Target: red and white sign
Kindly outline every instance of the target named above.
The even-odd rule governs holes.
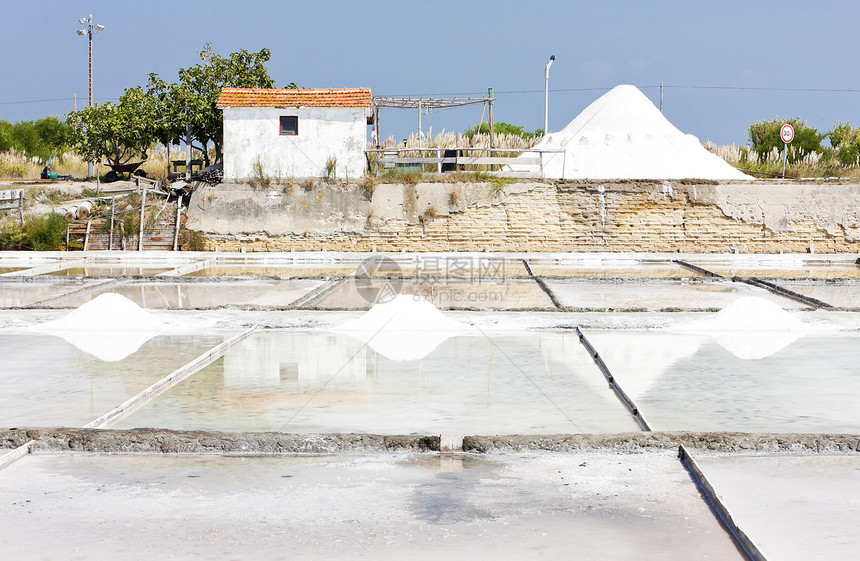
[[[794,130],[791,125],[786,123],[781,128],[780,134],[782,139],[784,143],[791,143],[794,137]]]

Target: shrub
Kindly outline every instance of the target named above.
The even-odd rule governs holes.
[[[206,251],[206,237],[204,233],[199,231],[187,229],[183,229],[180,233],[179,240],[179,246],[182,251]]]
[[[787,158],[789,162],[794,163],[804,159],[809,153],[822,153],[821,141],[825,138],[825,134],[820,134],[816,129],[808,126],[805,121],[799,118],[787,119],[776,118],[768,121],[759,121],[750,125],[748,129],[749,139],[753,144],[752,149],[756,152],[759,162],[765,162],[769,153],[774,149],[782,152],[785,146],[780,135],[780,130],[783,124],[788,123],[793,126],[795,133],[795,138],[788,148]]]
[[[65,240],[67,227],[67,222],[64,216],[52,213],[47,215],[28,219],[25,223],[23,228],[24,244],[37,251],[49,251],[62,249]]]
[[[838,121],[834,124],[834,128],[827,134],[834,152],[834,156],[844,165],[856,165],[858,161],[858,154],[860,154],[860,129],[854,128],[847,122],[844,124]]]
[[[325,166],[325,171],[327,179],[336,179],[337,157],[333,155],[328,157]]]
[[[524,126],[517,126],[501,121],[494,124],[493,131],[495,135],[503,135],[518,136],[527,139],[538,138],[543,135],[543,130],[538,130],[531,132],[524,131]],[[489,135],[489,123],[481,123],[463,132],[464,136],[470,140],[476,135],[480,134]]]

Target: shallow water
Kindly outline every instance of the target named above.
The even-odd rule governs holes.
[[[51,276],[70,277],[109,276],[152,276],[172,269],[173,267],[130,266],[129,266],[97,266],[75,267],[49,273]]]
[[[484,337],[479,335],[457,336],[444,341],[423,360],[391,361],[348,335],[308,332],[276,331],[256,334],[227,352],[221,359],[118,423],[116,428],[147,427],[218,430],[408,434],[503,434],[608,433],[640,430],[635,422],[606,386],[603,378],[574,334],[542,334]]]
[[[42,282],[6,281],[0,282],[0,307],[21,307],[31,305],[84,287],[96,281],[74,280],[59,280],[55,282]]]
[[[743,283],[707,280],[696,282],[677,280],[621,282],[617,281],[587,280],[547,280],[547,284],[563,305],[576,308],[605,309],[635,309],[656,310],[663,309],[692,310],[705,310],[725,307],[740,298],[746,296],[755,296],[772,301],[786,309],[798,309],[805,306],[794,301]]]
[[[77,348],[58,336],[44,334],[0,332],[0,347],[3,351],[3,366],[0,370],[0,426],[82,426],[97,418],[222,341],[226,337],[223,333],[203,335],[157,335],[146,341],[128,357],[118,362],[105,362]]]
[[[825,334],[817,333],[739,333],[685,334],[661,332],[611,331],[585,331],[588,337],[624,390],[634,399],[654,430],[859,433],[860,427],[856,397],[860,392],[860,334],[854,332]]]
[[[504,281],[491,279],[463,280],[425,277],[419,280],[411,279],[350,279],[334,291],[312,305],[320,309],[369,309],[378,298],[382,299],[394,293],[416,295],[431,302],[439,309],[503,309],[508,310],[541,308],[554,309],[553,304],[537,283],[529,279],[508,279]]]
[[[254,280],[221,283],[215,282],[136,282],[125,284],[108,286],[100,292],[115,292],[128,298],[143,308],[158,309],[209,309],[227,306],[287,306],[323,283],[319,280]],[[54,306],[77,307],[95,298],[100,293],[95,291],[55,301]]]

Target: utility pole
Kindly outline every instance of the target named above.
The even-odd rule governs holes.
[[[663,110],[663,83],[661,80],[660,85],[660,111],[662,114]]]
[[[93,25],[93,17],[91,13],[87,18],[80,18],[78,23],[87,25],[87,28],[78,30],[77,34],[81,36],[88,35],[88,108],[93,105],[93,37],[96,32],[104,30],[104,25]],[[93,162],[88,162],[88,177],[93,177]]]
[[[544,137],[549,133],[548,126],[548,89],[549,71],[551,66],[553,62],[556,58],[555,55],[552,55],[549,60],[545,68],[545,104],[544,127]]]

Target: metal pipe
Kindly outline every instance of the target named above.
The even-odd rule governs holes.
[[[556,57],[552,55],[549,60],[545,68],[545,104],[544,127],[544,135],[545,137],[548,133],[548,89],[549,71],[552,64]]]

